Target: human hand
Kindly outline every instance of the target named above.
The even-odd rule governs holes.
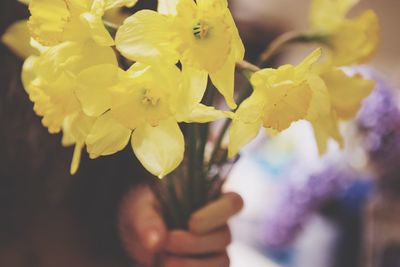
[[[225,267],[229,266],[229,261],[226,250],[231,240],[230,232],[226,222],[234,215],[240,211],[243,206],[243,202],[240,196],[235,193],[228,193],[194,213],[191,217],[188,224],[188,231],[178,230],[173,230],[169,231],[166,227],[162,217],[157,210],[157,204],[155,196],[148,187],[142,186],[131,190],[124,199],[120,209],[119,224],[120,234],[126,250],[135,261],[146,266],[154,266],[157,255],[162,255],[161,259],[156,261],[163,267],[195,267],[199,266],[216,267]]]

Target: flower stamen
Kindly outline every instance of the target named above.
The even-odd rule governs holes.
[[[160,97],[158,97],[153,94],[152,94],[151,90],[147,89],[145,89],[144,94],[142,100],[142,104],[149,106],[157,106],[160,100]]]
[[[193,28],[193,35],[194,35],[196,39],[205,39],[207,36],[209,32],[210,28],[207,24],[202,21],[199,21]]]

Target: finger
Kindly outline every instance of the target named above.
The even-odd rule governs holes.
[[[167,242],[165,248],[167,252],[181,256],[186,255],[200,255],[209,254],[220,253],[224,252],[231,241],[231,234],[229,228],[226,226],[218,230],[204,235],[197,235],[187,231],[178,230],[172,231],[168,234]]]
[[[121,238],[128,253],[135,259],[142,263],[149,264],[152,260],[155,253],[159,251],[165,242],[167,230],[162,218],[156,209],[156,200],[151,190],[146,186],[135,188],[129,192],[122,202],[120,209],[119,224]]]
[[[229,259],[228,255],[225,253],[223,254],[209,257],[201,259],[189,258],[185,258],[173,256],[166,256],[164,260],[163,267],[229,267],[230,262]]]
[[[231,217],[240,211],[243,207],[243,200],[238,194],[234,193],[226,193],[217,200],[209,204],[203,208],[195,212],[191,217],[188,224],[189,225],[189,229],[192,233],[201,234],[207,233],[219,228],[225,225],[229,219]]]

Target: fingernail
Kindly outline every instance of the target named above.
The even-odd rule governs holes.
[[[146,248],[151,250],[156,248],[160,240],[160,236],[158,232],[155,230],[152,230],[148,231],[146,239]]]

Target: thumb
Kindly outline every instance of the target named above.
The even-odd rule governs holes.
[[[157,204],[156,199],[152,191],[146,186],[142,186],[130,190],[122,202],[119,215],[119,230],[122,241],[126,250],[132,258],[142,264],[150,266],[152,265],[156,254],[161,250],[166,239],[167,231],[166,227],[162,218],[156,207]]]

